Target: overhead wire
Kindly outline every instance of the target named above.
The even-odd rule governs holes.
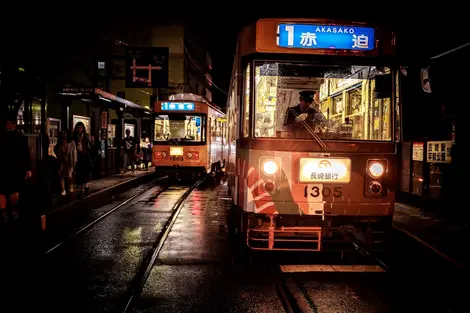
[[[183,44],[184,49],[190,60],[197,68],[199,70],[202,72],[205,72],[203,68],[202,70],[199,65],[197,63],[192,57],[185,44],[183,39],[180,38],[180,39]],[[210,78],[206,76],[206,79],[217,89],[223,93],[228,96],[228,93],[215,84]]]

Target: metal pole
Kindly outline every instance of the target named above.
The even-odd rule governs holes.
[[[41,97],[41,134],[42,150],[43,148],[42,155],[42,161],[46,160],[48,156],[49,138],[47,131],[46,124],[47,123],[46,110],[47,97],[46,88],[47,87],[43,86],[43,93]]]
[[[47,119],[46,114],[47,92],[47,88],[46,81],[45,77],[42,77],[40,82],[41,86],[41,123],[40,134],[41,152],[40,171],[40,175],[37,176],[36,179],[37,184],[35,189],[39,192],[40,195],[43,195],[40,200],[42,203],[42,212],[40,212],[41,223],[41,227],[42,231],[46,231],[46,213],[48,208],[49,200],[48,196],[51,192],[44,186],[50,186],[50,178],[47,174],[48,170],[48,157],[49,139],[49,135],[47,132],[46,123]]]

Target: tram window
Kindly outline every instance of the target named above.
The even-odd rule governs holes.
[[[177,142],[180,144],[205,142],[205,117],[197,115],[189,115],[177,113],[173,114],[163,115],[157,115],[155,118],[155,132],[154,141],[158,144],[165,144],[169,142]]]
[[[321,66],[317,65],[282,62],[257,62],[255,67],[254,112],[254,137],[312,139],[315,133],[321,138],[327,140],[366,140],[391,141],[391,122],[392,115],[391,99],[393,92],[393,84],[389,68],[370,66]],[[309,91],[314,95],[307,112],[298,94],[303,91]]]
[[[248,137],[249,133],[249,123],[250,101],[250,64],[248,64],[246,68],[244,77],[245,81],[244,88],[244,95],[243,99],[244,108],[243,113],[244,111],[244,115],[242,119],[243,135],[243,137]]]

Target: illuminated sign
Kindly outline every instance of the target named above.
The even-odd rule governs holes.
[[[305,183],[349,183],[351,176],[351,160],[348,158],[300,158],[300,166],[299,181]]]
[[[427,162],[430,163],[451,163],[451,157],[452,141],[428,141],[427,144],[428,144],[427,153]]]
[[[193,111],[195,108],[195,104],[192,102],[162,102],[161,106],[161,110],[165,111],[172,110],[189,111]]]
[[[170,155],[173,156],[182,156],[183,154],[183,147],[170,147]]]
[[[415,161],[423,161],[424,153],[424,143],[422,142],[415,142],[413,143],[412,152],[412,160]]]
[[[370,50],[374,49],[375,41],[374,35],[375,33],[374,28],[341,26],[313,25],[311,24],[287,24],[283,23],[278,25],[278,35],[277,42],[278,46],[288,48],[328,49],[366,50]]]

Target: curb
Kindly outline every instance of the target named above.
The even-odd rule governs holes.
[[[86,197],[80,200],[76,200],[63,206],[57,208],[44,214],[47,216],[53,215],[62,211],[70,209],[78,205],[81,207],[95,201],[99,199],[105,200],[109,198],[108,196],[118,190],[123,192],[138,184],[156,177],[155,172],[150,173],[146,174],[121,182],[117,184],[98,191],[92,193]]]
[[[83,215],[83,212],[88,212],[93,209],[107,204],[117,195],[121,194],[141,184],[149,182],[156,179],[156,173],[152,172],[117,184],[98,191],[80,200],[77,200],[46,213],[40,216],[40,224],[41,232],[45,233],[52,227],[63,225],[65,220],[66,224],[72,221],[78,215]]]

